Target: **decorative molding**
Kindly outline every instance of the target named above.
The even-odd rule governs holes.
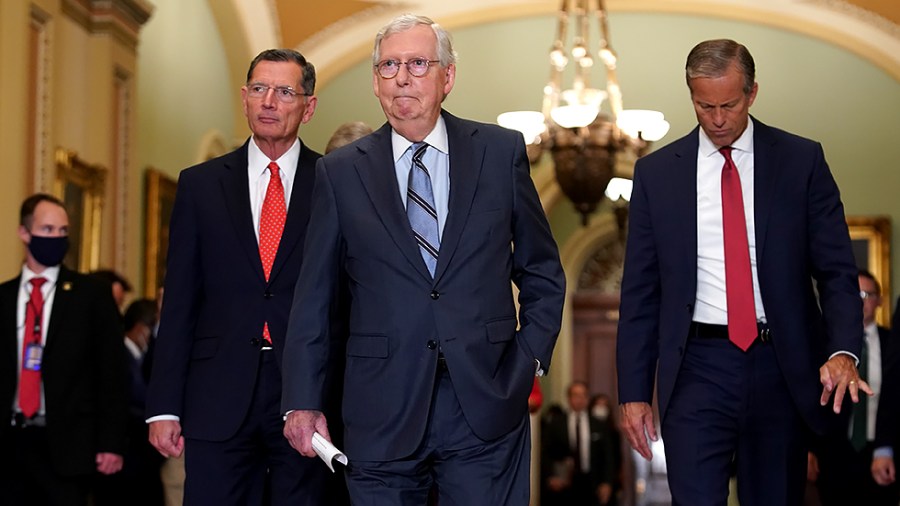
[[[845,0],[805,0],[816,6],[828,9],[838,14],[849,17],[866,24],[886,33],[895,38],[900,39],[900,25],[889,20],[881,15],[848,2]]]
[[[114,175],[114,208],[113,223],[115,239],[113,261],[117,271],[122,272],[128,272],[128,238],[129,210],[128,201],[131,161],[131,130],[133,126],[130,120],[132,113],[132,76],[123,69],[117,67],[114,76],[115,104],[115,122],[116,128],[114,140],[115,144]]]
[[[47,171],[54,170],[50,136],[52,117],[51,113],[52,109],[52,36],[53,32],[51,28],[52,16],[32,3],[31,10],[31,26],[37,33],[37,43],[31,64],[35,66],[35,82],[31,83],[34,87],[34,110],[28,112],[32,115],[33,125],[33,152],[32,183],[32,191],[47,191],[54,177]]]
[[[71,19],[86,29],[90,34],[110,34],[126,46],[132,49],[137,49],[139,31],[149,18],[153,11],[153,6],[146,0],[62,0],[61,4],[63,13]]]

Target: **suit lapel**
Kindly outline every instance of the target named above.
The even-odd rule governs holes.
[[[315,165],[319,155],[303,145],[301,140],[301,150],[292,184],[291,198],[282,235],[269,279],[269,284],[273,281],[285,264],[286,260],[298,245],[299,239],[303,236],[303,232],[309,217],[310,204],[309,193],[303,189],[312,188],[315,178]]]
[[[671,169],[672,177],[668,178],[667,182],[676,204],[672,210],[672,215],[680,217],[674,221],[678,230],[673,230],[673,236],[678,237],[683,249],[682,253],[687,260],[683,264],[690,264],[693,275],[691,278],[696,286],[697,256],[698,249],[697,240],[698,233],[697,206],[697,155],[699,147],[699,126],[689,134],[678,141],[673,152],[674,156]]]
[[[392,151],[390,124],[385,124],[377,131],[368,137],[369,142],[358,146],[368,154],[359,158],[355,167],[365,189],[378,215],[392,239],[407,259],[421,275],[430,280],[431,276],[421,256],[400,197]]]
[[[223,162],[225,169],[220,180],[228,213],[240,243],[252,267],[261,280],[265,279],[259,254],[258,244],[253,226],[252,216],[250,204],[247,159],[248,140],[242,147],[224,157]]]
[[[764,251],[768,220],[771,214],[772,204],[779,174],[776,140],[769,127],[752,117],[754,124],[754,215],[757,265],[760,265],[760,260]]]
[[[77,297],[81,287],[77,286],[71,271],[64,267],[61,267],[54,291],[51,313],[46,335],[45,350],[45,355],[52,352],[59,340],[59,334],[64,327],[67,319],[68,312],[72,310],[73,302],[73,297]]]
[[[441,240],[440,250],[435,273],[435,280],[439,279],[446,270],[458,244],[469,213],[482,167],[486,146],[477,137],[477,129],[469,127],[466,123],[446,112],[441,111],[447,127],[450,167],[450,188],[448,214]]]

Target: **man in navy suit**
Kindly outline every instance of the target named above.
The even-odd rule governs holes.
[[[343,403],[348,485],[353,505],[424,505],[431,486],[436,486],[440,504],[528,505],[530,451],[528,401],[535,373],[547,370],[560,325],[565,292],[558,252],[531,178],[522,135],[496,126],[459,119],[441,109],[441,102],[453,88],[456,66],[449,34],[428,18],[403,14],[378,33],[373,56],[373,86],[388,120],[378,131],[328,155],[318,163],[311,220],[284,353],[285,374],[283,409],[289,412],[284,433],[299,452],[311,457],[310,438],[315,430],[327,437],[329,425],[321,411],[326,398],[322,385],[332,338],[329,328],[341,279],[345,279],[350,301]],[[511,284],[519,288],[517,313]]]
[[[253,59],[240,94],[252,137],[235,151],[181,172],[171,221],[165,295],[147,399],[150,442],[165,456],[178,456],[186,448],[185,504],[233,505],[260,504],[265,495],[274,504],[323,505],[324,466],[295,454],[282,435],[280,360],[292,297],[300,266],[316,160],[321,156],[304,145],[297,136],[300,125],[311,120],[316,107],[314,67],[294,50],[266,50]]]
[[[857,275],[839,192],[818,143],[769,127],[748,114],[757,92],[754,61],[747,48],[729,39],[700,42],[687,57],[686,77],[699,125],[690,134],[638,161],[636,165],[621,300],[617,361],[623,427],[632,446],[647,459],[651,459],[648,438],[657,439],[651,407],[655,375],[671,491],[676,505],[725,505],[730,471],[736,466],[740,501],[743,506],[799,504],[802,499],[806,463],[805,424],[821,432],[831,395],[836,413],[847,391],[855,403],[862,392],[872,393],[855,368],[861,345],[862,314]]]

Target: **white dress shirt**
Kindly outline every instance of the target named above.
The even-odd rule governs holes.
[[[261,211],[270,179],[269,163],[273,161],[277,163],[284,191],[286,211],[289,207],[293,181],[296,175],[297,165],[301,149],[301,142],[297,138],[293,145],[280,157],[276,160],[270,160],[260,149],[252,137],[248,145],[248,169],[250,200],[254,231],[258,242],[259,238],[259,226]]]
[[[42,277],[47,280],[41,287],[41,291],[44,301],[41,318],[41,345],[46,348],[47,338],[47,332],[53,305],[56,284],[59,276],[60,266],[46,268],[41,274],[36,274],[23,264],[20,280],[20,284],[17,301],[16,321],[17,337],[17,385],[20,381],[22,366],[26,311],[26,304],[30,300],[32,287],[30,282],[32,278]],[[40,406],[37,415],[45,415],[45,405],[43,380],[40,387]],[[17,386],[15,393],[13,403],[13,412],[20,412],[19,405],[19,390]]]
[[[580,448],[578,448],[578,457],[580,460],[582,474],[590,472],[590,457],[589,446],[591,442],[590,425],[590,420],[587,411],[576,412],[570,411],[568,417],[568,431],[570,448],[575,448],[577,440],[576,433],[576,428],[580,429]],[[580,426],[576,423],[580,420]]]
[[[721,175],[725,160],[718,148],[700,127],[697,166],[697,250],[698,254],[696,303],[693,318],[697,322],[727,326],[727,302],[726,297],[721,182]],[[754,166],[753,123],[750,119],[744,133],[732,144],[732,158],[739,172],[750,255],[751,270],[757,321],[765,321],[765,314],[760,294],[757,267],[754,210]]]

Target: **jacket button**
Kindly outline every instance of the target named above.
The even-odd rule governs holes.
[[[437,344],[436,341],[432,340],[429,340],[426,345],[428,349],[433,350],[437,348]]]
[[[692,313],[693,309],[693,305],[691,304],[687,304],[686,307],[687,312]]]
[[[250,344],[255,347],[258,347],[260,344],[260,338],[255,337],[250,339]]]
[[[264,298],[269,299],[271,299],[274,295],[274,294],[268,291],[264,293]]]
[[[432,291],[430,294],[430,297],[434,300],[436,300],[440,298],[440,293],[436,291]]]

